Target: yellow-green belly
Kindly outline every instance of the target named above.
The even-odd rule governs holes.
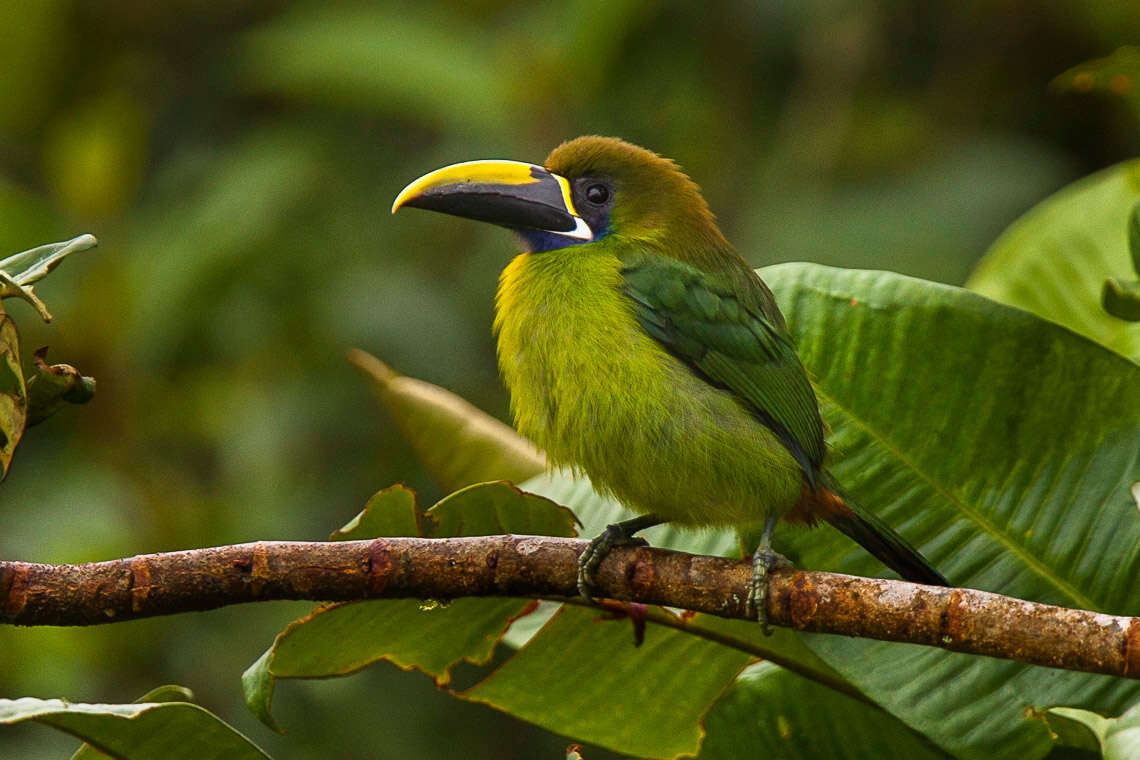
[[[705,383],[669,354],[639,326],[621,289],[620,260],[604,252],[587,252],[584,247],[571,252],[519,255],[502,274],[497,302],[496,328],[500,366],[510,393],[517,429],[546,451],[552,464],[579,468],[601,490],[610,492],[633,510],[655,513],[667,520],[690,525],[744,524],[760,522],[769,514],[783,515],[798,501],[804,483],[799,465],[778,439],[730,394]]]

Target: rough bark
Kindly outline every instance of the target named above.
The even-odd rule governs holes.
[[[247,602],[292,599],[335,601],[405,597],[442,599],[472,596],[563,597],[575,595],[577,558],[587,543],[577,539],[510,535],[447,539],[394,538],[326,543],[262,542],[148,555],[72,566],[0,561],[0,624],[80,626],[207,609]],[[1140,671],[1140,619],[1034,603],[977,590],[925,586],[898,581],[783,569],[772,576],[768,605],[769,622],[801,630],[906,642],[1060,668],[1135,678]],[[747,561],[693,555],[645,547],[620,547],[603,562],[597,578],[599,587],[612,598],[681,608],[732,618],[746,618],[745,595],[751,567]]]

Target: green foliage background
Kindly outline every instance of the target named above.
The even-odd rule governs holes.
[[[0,557],[63,563],[257,539],[326,537],[382,486],[405,480],[431,504],[440,494],[343,356],[351,345],[371,350],[402,371],[444,385],[502,417],[507,403],[496,376],[489,325],[496,274],[514,249],[505,232],[425,214],[388,217],[390,200],[408,180],[445,163],[485,156],[538,161],[560,140],[590,132],[622,136],[677,159],[703,187],[727,234],[756,267],[788,260],[887,269],[960,285],[997,234],[1036,201],[1075,178],[1136,153],[1138,135],[1128,101],[1048,92],[1047,82],[1068,67],[1138,40],[1140,16],[1130,4],[1068,1],[937,4],[922,2],[607,2],[245,3],[37,0],[0,7],[0,254],[94,231],[102,246],[67,263],[40,288],[57,320],[45,327],[28,306],[8,302],[28,351],[40,345],[99,380],[99,395],[90,406],[65,410],[26,436],[0,493]],[[274,713],[292,732],[286,740],[267,734],[242,707],[239,675],[283,625],[310,606],[262,605],[88,630],[0,629],[0,695],[127,703],[159,683],[178,682],[276,756],[425,757],[530,757],[557,752],[567,743],[490,710],[437,693],[426,679],[382,665],[351,679],[283,688]],[[0,731],[0,757],[58,758],[76,743],[41,726]]]

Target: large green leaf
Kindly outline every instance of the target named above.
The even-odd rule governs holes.
[[[1123,614],[1140,612],[1133,581],[1140,567],[1140,518],[1129,489],[1140,477],[1140,368],[1099,346],[1029,314],[995,304],[966,291],[886,273],[837,270],[806,265],[782,265],[761,271],[779,298],[832,428],[833,471],[854,495],[915,543],[954,583],[1045,602]],[[809,635],[809,646],[857,687],[957,757],[1035,757],[1047,751],[1051,739],[1043,725],[1022,715],[1027,706],[1064,703],[1116,713],[1140,694],[1136,681],[1057,671],[918,647]],[[865,574],[882,572],[873,559],[830,529],[778,532],[777,547],[790,547],[805,566]]]
[[[1081,333],[1123,355],[1140,362],[1140,325],[1120,320],[1103,310],[1100,297],[1106,280],[1113,278],[1128,281],[1137,279],[1130,257],[1126,232],[1131,210],[1140,195],[1140,161],[1134,160],[1109,168],[1067,187],[1041,203],[1012,225],[992,246],[967,283],[967,287],[997,301],[1022,308]]]
[[[265,760],[268,756],[241,734],[207,710],[186,701],[164,701],[172,695],[165,692],[156,695],[161,701],[120,704],[84,704],[55,699],[0,699],[0,724],[13,724],[26,721],[33,721],[56,728],[78,737],[107,754],[123,760],[151,760],[158,758],[173,760]],[[80,753],[91,754],[81,747]]]
[[[434,600],[383,600],[322,606],[288,626],[241,678],[247,704],[255,715],[274,730],[280,731],[269,711],[276,680],[346,676],[379,661],[388,661],[403,669],[419,669],[441,686],[449,682],[451,669],[460,662],[486,664],[512,621],[534,609],[529,600],[465,598],[445,603]],[[425,525],[432,537],[530,532],[548,535],[574,535],[574,517],[567,509],[502,482],[474,485],[449,496],[427,512],[428,519],[417,523],[411,491],[399,486],[383,490],[371,498],[365,510],[333,536],[337,539],[362,539],[376,537],[377,531],[410,533]]]
[[[467,699],[484,702],[550,730],[639,757],[666,758],[697,752],[703,733],[699,720],[751,658],[748,654],[674,630],[654,628],[641,647],[633,647],[629,624],[598,619],[600,612],[565,605],[529,643],[481,683],[462,695]]]
[[[784,760],[827,758],[906,758],[914,760],[949,757],[919,735],[906,729],[896,718],[872,706],[808,681],[769,663],[759,663],[747,669],[710,711],[703,723],[708,734],[698,756],[703,760],[732,760],[762,757],[778,757]]]

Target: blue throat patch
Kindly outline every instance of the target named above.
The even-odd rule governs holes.
[[[595,233],[591,240],[581,240],[565,236],[555,232],[533,229],[515,229],[528,252],[539,253],[567,248],[577,245],[594,242],[609,235],[612,231],[609,222],[609,218],[601,220],[605,223],[600,225],[600,231]]]

